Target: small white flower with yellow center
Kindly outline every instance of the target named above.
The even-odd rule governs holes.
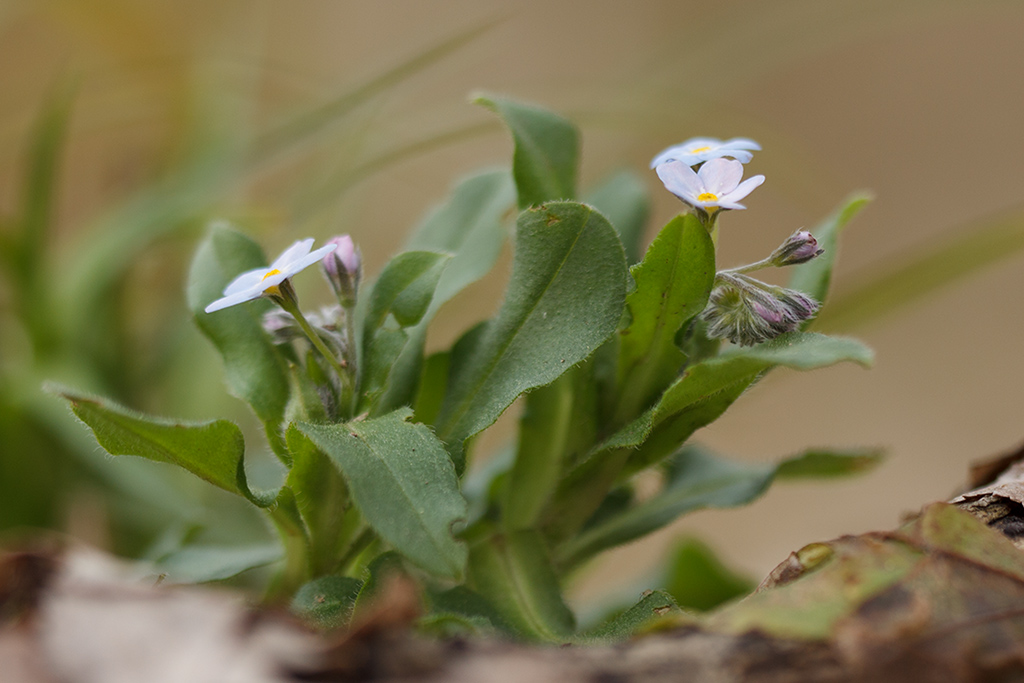
[[[205,312],[209,313],[265,296],[278,298],[282,297],[282,287],[289,287],[287,280],[302,270],[316,263],[337,248],[337,244],[332,243],[310,252],[314,241],[313,237],[296,242],[282,253],[269,267],[254,269],[241,274],[224,289],[224,297],[211,303],[205,308]]]
[[[741,182],[743,171],[742,162],[721,158],[706,161],[696,173],[683,161],[671,161],[657,166],[656,171],[666,188],[685,203],[707,214],[713,213],[719,209],[746,209],[739,201],[764,182],[764,175],[753,176]]]
[[[742,163],[748,163],[752,158],[751,150],[757,151],[761,149],[760,145],[752,140],[744,138],[735,138],[725,141],[712,138],[693,138],[678,145],[671,146],[663,151],[653,159],[650,165],[652,169],[664,163],[672,161],[680,161],[689,166],[693,166],[716,158],[730,157]]]

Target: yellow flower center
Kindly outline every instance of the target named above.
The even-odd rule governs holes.
[[[712,148],[709,146],[702,146],[704,147],[700,147],[689,150],[691,154],[695,154],[708,151]]]
[[[718,200],[717,195],[708,192],[704,192],[697,196],[698,201],[705,202],[714,202]]]
[[[278,269],[271,269],[263,276],[262,280],[265,280],[274,275],[280,274],[281,271]]]

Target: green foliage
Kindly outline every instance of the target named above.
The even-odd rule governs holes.
[[[451,367],[449,387],[438,418],[438,433],[453,450],[460,470],[462,442],[489,426],[523,392],[550,383],[575,364],[587,358],[614,330],[621,315],[625,292],[625,257],[617,236],[606,220],[587,206],[571,202],[553,202],[524,212],[518,220],[513,274],[501,309],[480,333],[471,353],[455,357]]]
[[[459,490],[454,469],[443,446],[425,426],[408,422],[411,410],[403,409],[379,418],[336,425],[299,424],[297,428],[329,456],[345,477],[353,500],[367,521],[381,537],[422,568],[439,577],[458,578],[463,574],[466,558],[466,547],[452,536],[452,525],[466,516],[466,504]]]
[[[358,597],[363,586],[363,581],[350,577],[330,575],[318,578],[303,585],[296,593],[291,604],[291,610],[321,630],[330,630],[346,625],[351,617]]]
[[[624,640],[642,631],[651,624],[671,616],[680,617],[681,611],[674,597],[665,591],[648,591],[639,602],[595,628],[581,634],[579,640],[588,643],[614,642]]]
[[[204,310],[241,273],[267,266],[263,252],[251,239],[216,223],[198,248],[189,273],[187,301],[197,326],[220,353],[229,390],[251,406],[284,470],[273,494],[254,493],[247,484],[241,428],[225,420],[192,423],[147,417],[106,401],[58,389],[106,450],[176,465],[259,506],[277,532],[282,545],[186,545],[164,554],[159,563],[170,576],[198,581],[223,579],[255,566],[276,565],[267,596],[291,598],[294,611],[321,628],[338,628],[373,613],[375,603],[400,583],[421,587],[429,610],[421,624],[433,633],[495,633],[546,642],[589,642],[622,639],[680,610],[671,594],[657,591],[595,629],[581,633],[561,591],[568,574],[603,550],[641,537],[696,509],[742,505],[760,496],[774,480],[840,476],[867,470],[879,460],[876,452],[814,449],[772,465],[723,459],[688,441],[775,367],[808,370],[846,361],[869,365],[872,353],[857,341],[794,330],[753,346],[736,347],[708,339],[704,320],[718,282],[714,237],[718,214],[682,214],[665,224],[646,251],[641,250],[649,204],[642,182],[628,171],[616,174],[576,202],[580,136],[572,122],[550,112],[501,98],[479,97],[508,127],[515,149],[511,167],[470,175],[417,227],[404,252],[393,257],[374,279],[353,285],[334,308],[305,316],[288,281],[267,288],[258,299],[209,314]],[[424,357],[429,324],[441,307],[491,269],[502,250],[515,198],[521,210],[515,222],[514,261],[504,300],[495,316],[470,327],[452,347]],[[697,547],[676,558],[671,591],[692,608],[697,588],[716,602],[746,589]],[[829,257],[798,267],[793,284],[822,299],[829,285],[838,233],[865,201],[852,199],[818,230]],[[464,483],[474,439],[524,396],[518,438]],[[343,98],[262,139],[259,153],[268,155],[322,127],[354,101]],[[633,475],[660,467],[663,485],[652,496],[635,496]],[[276,302],[288,315],[265,317]]]
[[[679,542],[673,547],[667,563],[664,581],[665,589],[684,610],[707,611],[731,600],[749,594],[755,586],[751,580],[735,573],[723,564],[707,545],[696,539],[690,538]]]
[[[224,420],[190,423],[146,416],[108,401],[77,394],[57,386],[52,386],[48,389],[68,401],[74,414],[92,430],[99,444],[112,455],[133,455],[155,461],[177,465],[221,488],[244,497],[260,507],[270,506],[272,498],[254,493],[248,488],[244,466],[244,443],[241,431],[231,422]]]
[[[579,133],[572,123],[549,111],[502,98],[479,95],[473,101],[490,109],[499,115],[508,127],[515,142],[512,168],[518,193],[518,205],[521,210],[554,200],[574,199],[579,155]]]

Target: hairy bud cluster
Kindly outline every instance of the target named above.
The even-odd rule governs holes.
[[[319,336],[323,340],[337,353],[343,356],[347,346],[345,336],[344,319],[345,313],[339,305],[322,307],[319,311],[306,314],[306,319]],[[271,336],[273,343],[280,345],[289,343],[305,336],[303,331],[292,314],[281,310],[271,310],[264,315],[262,322],[263,329]]]
[[[717,285],[711,293],[708,306],[700,316],[706,324],[708,337],[715,339],[726,339],[742,346],[749,346],[769,340],[796,329],[800,323],[811,318],[818,311],[819,303],[810,297],[796,290],[772,286],[745,275],[732,273],[720,273],[716,280]]]

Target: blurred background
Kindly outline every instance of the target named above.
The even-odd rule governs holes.
[[[192,528],[217,514],[223,537],[260,533],[261,522],[210,487],[154,463],[105,456],[63,405],[39,389],[48,379],[110,396],[139,410],[185,418],[229,417],[248,425],[251,449],[260,439],[243,404],[225,395],[216,353],[191,326],[182,289],[192,251],[210,218],[231,218],[274,254],[297,238],[350,232],[361,246],[371,276],[458,178],[482,165],[508,165],[512,145],[492,114],[467,102],[480,89],[540,104],[573,118],[583,132],[582,189],[625,167],[643,175],[652,195],[649,237],[681,208],[646,166],[657,151],[693,136],[753,137],[765,148],[748,167],[768,180],[723,222],[718,263],[725,267],[762,258],[795,229],[815,226],[853,190],[870,190],[877,199],[846,230],[835,280],[835,311],[819,328],[857,335],[878,353],[872,371],[846,365],[806,375],[782,370],[752,390],[699,439],[724,453],[751,460],[775,460],[811,445],[884,446],[889,460],[872,474],[850,480],[779,485],[748,509],[700,512],[637,544],[617,550],[582,576],[573,593],[580,602],[609,590],[643,588],[674,537],[695,535],[711,545],[728,564],[757,581],[791,551],[815,540],[895,526],[903,513],[957,492],[971,461],[1013,449],[1024,440],[1021,293],[1024,282],[1024,127],[1024,5],[1007,1],[778,0],[773,2],[398,0],[0,0],[0,476],[0,533],[51,527],[129,555],[147,552],[170,529]],[[446,344],[498,305],[510,258],[497,273],[448,305],[435,324],[430,345]]]

